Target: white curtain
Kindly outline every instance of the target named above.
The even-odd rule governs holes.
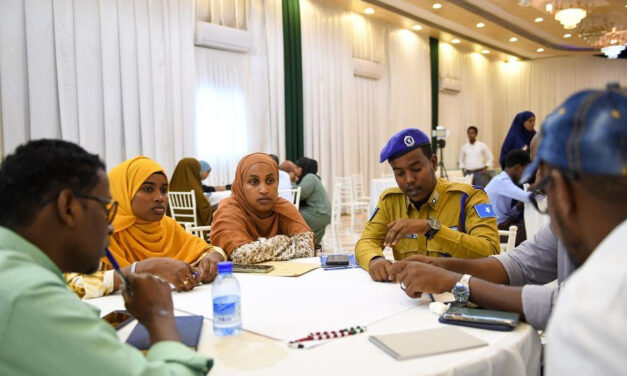
[[[389,137],[397,131],[407,127],[417,127],[427,131],[430,126],[429,71],[429,52],[426,38],[415,33],[399,29],[355,13],[348,12],[329,4],[307,0],[300,0],[303,68],[305,155],[319,161],[321,176],[330,190],[335,176],[349,176],[355,173],[363,173],[367,186],[370,179],[380,177],[382,173],[389,173],[388,165],[379,163],[379,154]],[[385,65],[384,75],[379,80],[354,76],[352,57]]]
[[[196,143],[199,159],[205,160],[211,164],[213,170],[207,182],[212,185],[224,185],[232,182],[237,164],[244,155],[254,152],[263,152],[276,154],[283,160],[285,153],[283,63],[282,25],[281,0],[250,0],[248,23],[255,39],[253,49],[249,54],[196,47],[195,51],[196,67]]]
[[[196,7],[197,15],[196,19],[220,25],[244,30],[248,29],[248,25],[249,11],[251,6],[250,1],[252,0],[196,0]]]
[[[2,100],[4,151],[8,154],[18,145],[30,139],[46,137],[70,140],[101,156],[110,168],[128,158],[141,154],[152,157],[170,173],[178,159],[193,153],[193,99],[194,61],[193,54],[194,0],[133,1],[95,0],[2,0],[0,4],[0,96]]]

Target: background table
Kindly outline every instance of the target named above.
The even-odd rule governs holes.
[[[378,202],[379,197],[382,192],[387,188],[393,187],[397,187],[397,184],[394,178],[379,178],[377,179],[372,179],[370,185],[370,190],[369,213],[372,213]]]
[[[489,343],[488,346],[462,351],[402,361],[397,361],[368,340],[368,336],[382,334],[435,328],[443,326],[429,310],[427,299],[411,300],[401,291],[397,284],[372,282],[365,271],[357,269],[327,271],[318,269],[297,278],[236,274],[242,288],[242,314],[244,327],[253,326],[256,332],[246,331],[237,336],[220,338],[213,334],[211,320],[205,320],[198,351],[214,358],[214,367],[209,375],[238,375],[243,374],[264,375],[313,374],[379,375],[383,374],[410,375],[539,375],[541,347],[537,332],[527,324],[521,323],[513,332],[500,332],[461,327],[460,329]],[[352,325],[369,325],[366,333],[333,340],[311,349],[290,349],[285,342],[269,337],[303,336],[324,326],[328,329],[340,329],[348,317]],[[199,313],[211,318],[211,286],[199,286],[190,292],[172,293],[177,314]],[[122,306],[122,298],[118,295],[86,301],[101,308],[103,314]],[[128,327],[119,333],[123,339],[128,335],[132,327]],[[377,314],[389,315],[371,322]],[[268,290],[269,285],[283,286],[283,288]],[[390,315],[389,305],[398,312]],[[338,324],[331,324],[335,315]],[[314,258],[304,262],[319,262]],[[372,298],[368,300],[367,293],[372,292]]]
[[[231,192],[230,190],[227,190],[223,191],[218,191],[206,193],[205,194],[209,201],[212,206],[213,206],[219,203],[223,199],[231,196]]]

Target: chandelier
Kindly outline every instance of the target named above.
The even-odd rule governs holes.
[[[588,43],[592,46],[601,50],[608,58],[613,59],[617,58],[620,53],[624,50],[627,43],[627,21],[624,15],[619,12],[613,12],[608,14],[595,16],[591,16],[585,19],[577,29],[577,34]]]
[[[533,7],[553,15],[555,19],[561,23],[565,29],[574,29],[588,14],[591,10],[599,6],[607,5],[607,0],[525,0],[524,2],[530,3]],[[523,1],[519,1],[519,4],[523,5]]]

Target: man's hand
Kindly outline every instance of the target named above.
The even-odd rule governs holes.
[[[174,285],[176,291],[187,291],[198,285],[201,280],[193,275],[194,269],[185,262],[168,258],[149,258],[138,263],[136,267],[136,273],[147,273],[156,275]]]
[[[388,271],[392,264],[392,263],[383,257],[379,256],[371,259],[369,263],[369,268],[368,270],[371,277],[374,281],[383,282],[389,282],[389,276]]]
[[[211,251],[201,259],[198,265],[198,270],[200,274],[199,278],[202,283],[210,283],[216,278],[217,274],[217,263],[220,262],[225,261],[220,253],[215,251]]]
[[[452,290],[456,283],[461,279],[461,275],[426,263],[415,261],[404,261],[395,262],[389,269],[389,275],[392,280],[401,284],[408,296],[414,298],[420,297],[422,293],[441,293]]]
[[[226,187],[224,186],[215,186],[216,191],[225,191],[226,189]]]
[[[423,219],[415,219],[403,218],[394,221],[388,224],[388,231],[383,245],[391,247],[397,244],[398,241],[405,236],[411,234],[423,234],[427,232],[429,228],[427,221]]]
[[[151,343],[165,340],[180,341],[178,333],[176,329],[173,312],[173,306],[169,284],[165,281],[156,276],[149,274],[141,274],[129,273],[127,277],[131,285],[131,292],[127,291],[125,287],[122,287],[122,293],[127,310],[141,323],[146,327],[150,335]]]
[[[404,260],[402,261],[416,261],[436,266],[442,268],[446,269],[444,261],[445,258],[441,257],[431,257],[419,254],[402,259]]]

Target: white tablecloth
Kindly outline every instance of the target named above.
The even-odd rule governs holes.
[[[427,298],[410,300],[396,284],[373,282],[364,270],[350,269],[327,271],[317,269],[298,278],[243,274],[236,274],[242,288],[242,315],[245,331],[239,336],[221,338],[213,335],[211,321],[205,321],[198,351],[214,358],[214,365],[210,375],[318,375],[322,374],[339,375],[501,375],[538,375],[541,349],[540,341],[536,331],[522,322],[512,333],[460,327],[464,332],[486,341],[490,345],[473,349],[401,361],[397,361],[369,341],[367,336],[443,327],[429,310]],[[295,338],[320,329],[336,330],[346,326],[368,325],[367,333],[333,340],[311,349],[290,349],[284,341],[271,338]],[[174,304],[177,314],[192,313],[211,317],[211,286],[200,286],[189,292],[173,293]],[[119,294],[86,301],[100,307],[103,314],[122,307],[123,303]],[[119,334],[125,338],[130,332],[130,327]],[[319,262],[314,258],[297,261],[302,262]]]
[[[370,194],[369,209],[369,213],[372,213],[378,202],[379,197],[382,192],[387,188],[393,187],[397,187],[397,183],[396,183],[395,179],[385,178],[379,178],[377,179],[372,179],[370,185]]]
[[[230,190],[227,190],[223,191],[218,191],[205,193],[205,194],[209,201],[212,206],[213,206],[219,203],[223,199],[231,196],[231,192]]]

